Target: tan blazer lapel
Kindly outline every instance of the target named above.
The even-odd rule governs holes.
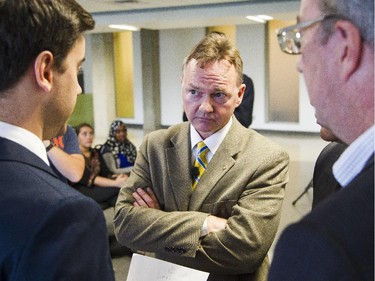
[[[179,211],[184,211],[188,210],[188,206],[190,198],[192,192],[191,187],[192,182],[190,173],[191,167],[190,161],[191,156],[190,145],[189,131],[189,127],[184,127],[181,132],[175,135],[171,140],[175,147],[168,148],[166,149],[167,161],[167,167],[168,175],[164,175],[169,178],[170,182],[170,194],[165,196],[173,196]]]
[[[210,162],[200,181],[197,185],[191,197],[189,206],[189,210],[194,211],[198,211],[208,196],[222,177],[233,167],[235,161],[228,151],[220,149],[220,153],[218,150],[217,152]]]

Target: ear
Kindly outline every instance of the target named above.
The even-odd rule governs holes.
[[[348,21],[340,20],[336,22],[335,27],[338,36],[338,40],[340,40],[340,45],[338,45],[343,47],[339,48],[340,54],[340,65],[341,70],[340,70],[342,77],[345,81],[349,79],[354,72],[356,71],[360,64],[363,48],[362,40],[361,35],[357,27]]]
[[[50,92],[52,88],[53,74],[53,54],[49,51],[42,51],[37,57],[34,64],[34,69],[36,81],[39,86],[46,92]]]
[[[241,84],[238,91],[237,95],[238,99],[237,100],[236,107],[237,107],[241,104],[244,94],[246,86],[245,84]]]

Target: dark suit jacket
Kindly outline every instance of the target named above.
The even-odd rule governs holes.
[[[135,165],[129,178],[121,190],[116,207],[115,230],[119,242],[131,248],[157,253],[158,257],[169,261],[212,273],[208,279],[217,281],[250,280],[265,280],[268,270],[268,262],[267,253],[274,239],[278,226],[285,185],[288,178],[287,174],[289,158],[285,150],[276,144],[252,130],[243,127],[235,118],[231,128],[213,157],[194,191],[192,191],[190,129],[189,122],[172,126],[166,130],[158,130],[146,136],[140,148]],[[131,195],[136,187],[153,187],[163,211],[145,208],[132,208],[133,199]],[[228,219],[228,227],[224,230],[200,238],[200,230],[208,214]]]
[[[313,199],[312,208],[314,208],[332,194],[336,192],[341,188],[339,184],[334,177],[332,170],[333,165],[347,147],[345,143],[331,142],[322,150],[318,157],[314,168],[313,179]]]
[[[344,280],[357,281],[374,281],[374,161],[373,156],[363,171],[347,186],[316,207],[312,212],[299,222],[289,227],[285,230],[276,246],[274,259],[271,265],[269,280],[302,280],[307,281],[311,280],[328,281]]]
[[[246,88],[244,94],[243,99],[240,105],[235,109],[234,114],[239,122],[245,127],[249,127],[251,125],[252,121],[254,98],[254,87],[253,82],[251,78],[245,74],[243,74],[243,82],[246,86]]]
[[[1,208],[0,217],[0,280],[48,280],[52,281],[59,280],[114,280],[113,270],[108,248],[106,224],[101,210],[96,203],[65,184],[53,173],[52,169],[37,156],[22,146],[4,138],[0,138],[0,204]]]

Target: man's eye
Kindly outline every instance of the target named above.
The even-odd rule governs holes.
[[[217,93],[215,93],[214,96],[216,98],[220,98],[225,96],[225,94],[221,92]]]
[[[220,92],[213,94],[213,98],[216,102],[220,103],[224,103],[228,100],[228,96],[224,93],[223,92]]]
[[[190,90],[190,92],[192,95],[196,95],[197,93],[197,91],[195,90]]]

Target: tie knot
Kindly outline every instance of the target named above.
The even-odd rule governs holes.
[[[201,142],[198,142],[197,147],[197,155],[199,155],[203,152],[207,150],[208,148],[204,142],[203,141],[199,141]]]

